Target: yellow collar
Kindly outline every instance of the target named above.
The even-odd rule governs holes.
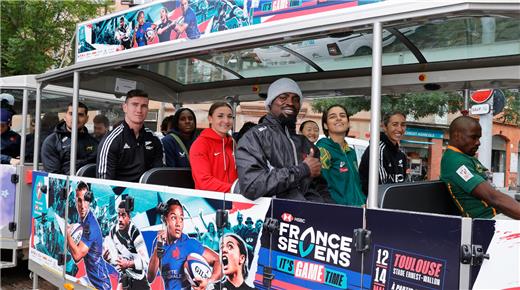
[[[456,152],[464,154],[461,150],[451,145],[447,145],[449,146],[447,148],[452,150]]]
[[[350,148],[347,142],[345,140],[345,144],[342,146],[342,150],[346,152],[350,151]]]

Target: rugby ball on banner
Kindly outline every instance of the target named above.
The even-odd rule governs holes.
[[[195,287],[199,285],[195,281],[195,279],[206,279],[210,278],[212,273],[212,269],[204,258],[200,255],[195,253],[191,253],[187,258],[184,264],[184,272],[188,281],[190,285]]]
[[[146,30],[146,34],[147,38],[153,38],[155,34],[155,30],[154,32],[153,28],[149,28]]]
[[[83,233],[83,228],[80,223],[75,223],[70,225],[71,229],[71,231],[70,229],[72,239],[73,239],[75,244],[77,245],[80,241]]]

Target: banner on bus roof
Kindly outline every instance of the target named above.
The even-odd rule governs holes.
[[[330,0],[249,0],[236,1],[220,0],[168,0],[140,6],[114,14],[108,18],[104,17],[80,24],[77,28],[77,41],[76,62],[117,54],[125,50],[152,45],[164,42],[175,42],[183,40],[194,40],[216,32],[281,20],[306,15],[376,2],[380,0]]]

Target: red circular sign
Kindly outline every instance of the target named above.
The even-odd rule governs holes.
[[[493,93],[493,89],[485,89],[481,90],[478,90],[472,93],[471,98],[471,100],[475,102],[476,103],[483,103],[487,101],[492,95]]]

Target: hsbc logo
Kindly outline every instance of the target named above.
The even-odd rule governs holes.
[[[283,213],[281,216],[282,220],[285,222],[291,222],[295,219],[294,218],[290,213]]]
[[[305,223],[305,219],[297,217],[294,217],[292,214],[288,213],[283,213],[281,216],[282,220],[287,223],[289,223],[293,221],[301,223]]]

